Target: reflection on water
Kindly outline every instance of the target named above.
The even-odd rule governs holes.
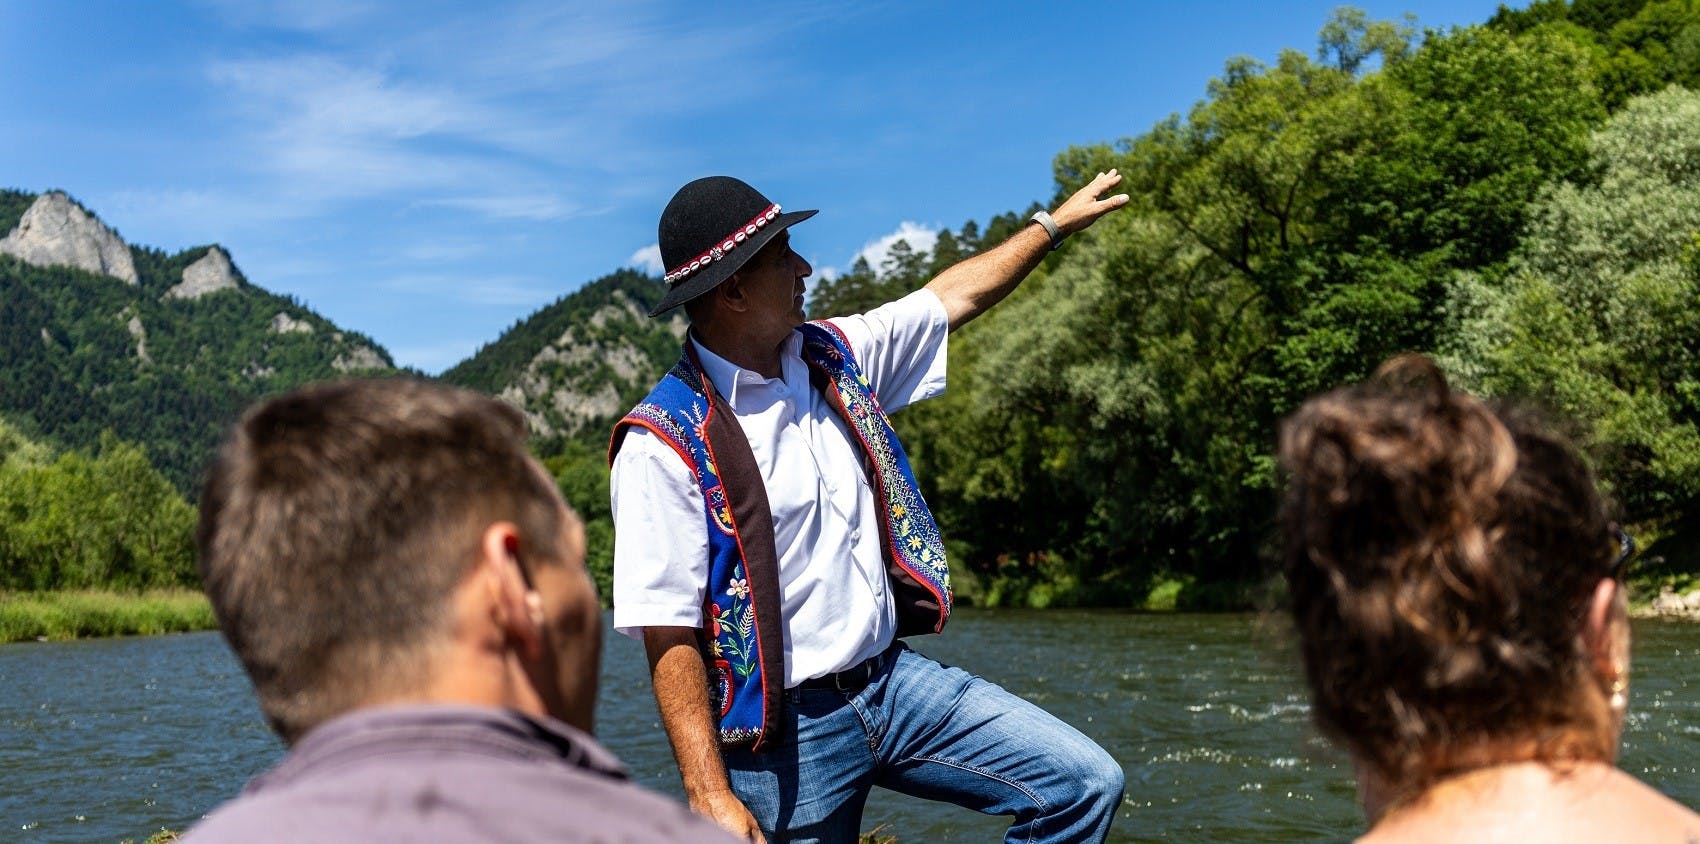
[[[1308,709],[1282,636],[1247,616],[1146,615],[1111,612],[962,610],[944,635],[910,640],[919,651],[983,675],[1038,703],[1099,741],[1124,765],[1129,788],[1111,840],[1341,840],[1362,829],[1348,765],[1306,731]],[[282,750],[261,720],[241,671],[215,633],[152,638],[0,646],[0,840],[37,843],[138,840],[161,827],[183,829],[274,761]],[[1621,765],[1690,807],[1700,803],[1700,697],[1689,687],[1688,664],[1700,647],[1700,625],[1637,624],[1633,699]],[[650,693],[640,645],[609,633],[598,732],[645,786],[678,795],[677,777]],[[866,827],[883,824],[904,843],[1000,840],[1006,822],[877,790],[869,804]]]

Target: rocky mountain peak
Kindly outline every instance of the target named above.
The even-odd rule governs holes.
[[[139,283],[130,250],[116,232],[85,211],[62,192],[52,191],[41,195],[24,213],[17,226],[0,241],[0,253],[11,255],[27,263],[39,266],[65,265],[90,272],[106,275],[132,285]]]
[[[166,294],[167,298],[186,299],[196,299],[216,291],[238,287],[229,255],[220,247],[214,246],[201,258],[184,269],[181,282],[168,290]]]

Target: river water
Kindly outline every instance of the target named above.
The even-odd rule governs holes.
[[[918,650],[1001,683],[1074,724],[1109,750],[1124,766],[1129,786],[1111,840],[1242,841],[1342,840],[1362,830],[1348,764],[1310,733],[1295,662],[1280,626],[1251,616],[1138,614],[1101,611],[1002,611],[960,610],[946,634],[911,640]],[[0,842],[111,842],[189,826],[283,752],[261,719],[242,672],[216,633],[0,647]],[[1649,622],[1636,623],[1633,692],[1621,766],[1687,805],[1700,806],[1700,694],[1690,685],[1700,626]],[[629,764],[636,781],[676,796],[680,790],[648,686],[641,646],[609,633],[597,727],[602,740]],[[1005,821],[877,790],[869,803],[864,828],[883,826],[903,843],[1000,841]]]

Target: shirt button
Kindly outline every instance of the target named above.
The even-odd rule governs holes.
[[[861,534],[859,529],[857,529],[852,531],[851,536],[852,541],[855,542],[859,541]]]

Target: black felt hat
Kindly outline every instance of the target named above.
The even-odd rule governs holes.
[[[669,291],[649,315],[655,317],[712,290],[738,270],[781,231],[818,213],[814,210],[781,213],[780,207],[745,182],[728,176],[712,176],[695,180],[681,188],[663,210],[657,235]]]

